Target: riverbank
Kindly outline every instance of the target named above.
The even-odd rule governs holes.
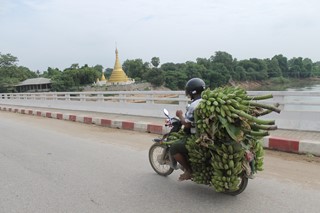
[[[284,78],[273,78],[275,79],[271,79],[264,81],[253,81],[239,82],[235,82],[236,85],[246,90],[253,91],[285,91],[289,89],[296,89],[298,90],[304,88],[309,88],[310,86],[311,90],[313,86],[320,85],[320,78],[316,78],[298,79],[288,78],[290,79]]]

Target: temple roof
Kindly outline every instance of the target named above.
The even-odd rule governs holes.
[[[19,83],[17,86],[30,85],[35,85],[46,84],[50,84],[51,82],[51,80],[47,78],[30,78],[32,79],[27,79],[24,81]]]

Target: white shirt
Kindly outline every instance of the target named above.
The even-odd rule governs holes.
[[[202,98],[198,99],[192,102],[187,109],[186,113],[185,114],[185,121],[189,123],[191,123],[191,128],[190,130],[192,134],[196,133],[195,123],[194,118],[194,111],[202,99],[200,99]]]

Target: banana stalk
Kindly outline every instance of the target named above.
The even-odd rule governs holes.
[[[245,100],[263,100],[273,98],[273,95],[271,94],[266,94],[268,95],[254,96],[249,96],[245,97]]]
[[[262,108],[271,110],[275,112],[280,113],[281,110],[278,108],[271,105],[263,104],[251,101],[244,100],[242,101],[241,102],[241,103],[249,106],[253,106],[260,107]]]
[[[249,120],[253,121],[258,124],[268,125],[272,125],[276,123],[275,122],[274,120],[262,120],[248,114],[242,111],[236,109],[232,109],[232,111],[240,116],[241,116]]]
[[[277,126],[275,125],[264,125],[254,124],[249,125],[253,128],[251,129],[257,129],[266,130],[270,131],[268,130],[276,130],[277,128]]]

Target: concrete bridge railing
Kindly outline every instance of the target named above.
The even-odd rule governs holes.
[[[157,117],[163,117],[162,109],[167,108],[173,114],[178,109],[184,109],[189,101],[183,91],[108,91],[104,92],[59,92],[37,93],[0,93],[0,105],[12,105],[30,107],[37,107],[61,109],[100,112],[122,114]],[[294,91],[248,91],[248,95],[259,95],[272,94],[274,98],[266,100],[260,102],[270,104],[280,103],[281,114],[273,113],[263,117],[267,119],[275,119],[279,128],[284,129],[320,131],[320,92]]]

